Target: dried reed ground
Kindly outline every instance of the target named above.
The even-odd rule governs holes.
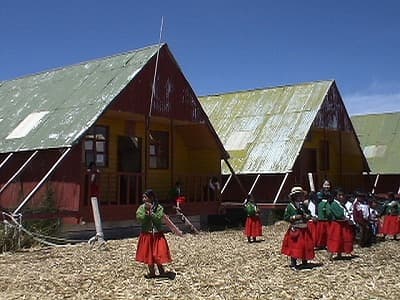
[[[264,241],[258,243],[248,244],[241,230],[232,230],[221,232],[204,232],[199,235],[186,235],[182,239],[168,232],[167,236],[174,261],[166,269],[177,273],[175,280],[159,279],[145,279],[146,267],[133,261],[138,238],[108,241],[106,251],[91,249],[85,244],[60,248],[38,248],[12,254],[8,253],[0,255],[1,272],[0,279],[0,299],[7,299],[400,299],[400,284],[398,273],[400,266],[400,241],[385,241],[368,248],[356,248],[354,253],[359,256],[351,260],[329,261],[326,251],[318,251],[314,262],[321,262],[322,266],[310,270],[292,271],[288,266],[288,259],[280,254],[281,241],[287,226],[283,221],[272,226],[264,227]]]

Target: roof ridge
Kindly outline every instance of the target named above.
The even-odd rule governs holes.
[[[207,97],[218,96],[232,94],[245,93],[255,91],[259,91],[275,89],[280,88],[295,86],[299,86],[304,85],[317,83],[324,82],[328,82],[332,83],[336,80],[332,79],[327,79],[329,80],[318,80],[305,82],[288,84],[284,84],[276,86],[265,87],[249,89],[245,90],[240,90],[213,94],[203,95],[198,97],[202,97],[200,98]]]
[[[0,85],[6,82],[10,82],[18,80],[25,79],[29,77],[37,76],[46,73],[50,72],[54,72],[68,68],[83,65],[88,63],[93,62],[104,60],[119,56],[126,55],[131,53],[143,51],[149,48],[156,47],[160,45],[158,44],[152,44],[154,45],[149,45],[138,49],[130,50],[110,55],[104,57],[100,57],[86,60],[68,65],[51,68],[46,70],[38,71],[39,72],[24,75],[8,80],[6,80],[0,81]],[[167,43],[161,43],[160,48],[164,45]]]
[[[356,117],[361,117],[376,116],[389,115],[393,115],[400,114],[400,109],[399,111],[389,112],[374,113],[370,113],[360,114],[352,115],[351,118]]]

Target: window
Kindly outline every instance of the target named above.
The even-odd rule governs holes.
[[[85,161],[87,167],[90,163],[94,161],[98,167],[103,167],[107,166],[108,162],[108,128],[104,126],[95,126],[89,130],[86,135],[85,140],[84,146],[85,152]]]
[[[168,169],[169,165],[169,136],[168,132],[156,131],[152,131],[150,135],[149,154],[149,168],[156,169]]]

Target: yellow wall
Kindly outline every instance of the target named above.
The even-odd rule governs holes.
[[[357,146],[354,141],[354,137],[351,133],[334,131],[313,130],[312,132],[310,141],[305,142],[304,147],[307,148],[312,148],[317,150],[317,171],[320,178],[325,177],[325,176],[334,183],[340,183],[342,186],[345,185],[347,180],[352,180],[356,185],[361,179],[357,178],[357,176],[362,174],[363,170],[363,166],[362,153],[357,148]],[[319,148],[321,140],[328,140],[329,144],[329,170],[321,170],[320,159],[320,153]],[[350,186],[354,184],[347,182]]]
[[[147,186],[143,186],[143,189],[150,188],[154,189],[158,195],[160,199],[166,198],[170,189],[173,187],[175,181],[181,179],[182,175],[187,177],[201,175],[205,178],[214,175],[220,176],[221,170],[221,162],[219,149],[191,149],[186,146],[182,136],[175,131],[172,135],[170,122],[158,122],[153,118],[151,125],[151,130],[164,131],[169,132],[170,146],[169,169],[148,169]],[[104,172],[116,172],[118,161],[117,157],[118,135],[127,135],[125,120],[121,118],[102,117],[96,125],[107,126],[109,130],[108,159],[108,167],[104,168]],[[146,165],[145,158],[145,123],[142,121],[135,122],[133,134],[138,137],[142,138],[142,171],[144,174]],[[110,191],[111,194],[116,194],[116,185],[118,184],[114,183],[115,190]],[[196,133],[193,131],[193,138],[196,138]],[[209,138],[214,138],[211,134]],[[204,178],[203,181],[198,184],[203,184]]]

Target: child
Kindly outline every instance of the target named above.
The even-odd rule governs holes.
[[[178,180],[175,184],[175,186],[170,192],[170,198],[173,200],[176,210],[180,212],[181,210],[181,206],[186,203],[186,197],[184,196],[182,186],[180,182]]]
[[[317,193],[319,199],[317,209],[318,220],[317,222],[314,243],[316,249],[324,249],[327,247],[328,233],[329,228],[331,219],[332,219],[332,215],[330,209],[330,204],[333,200],[330,189],[330,183],[326,180],[325,180],[322,191]]]
[[[262,225],[261,220],[259,214],[260,213],[258,208],[254,201],[254,198],[250,195],[249,194],[244,203],[244,207],[247,214],[246,222],[245,227],[245,234],[247,237],[249,243],[254,242],[256,242],[256,237],[258,236],[262,236]]]
[[[155,278],[156,274],[155,265],[157,265],[159,274],[161,276],[165,276],[167,275],[164,269],[163,264],[171,262],[171,258],[168,244],[161,229],[164,212],[163,207],[159,205],[154,192],[151,190],[147,190],[143,195],[143,204],[138,207],[136,214],[136,218],[141,224],[141,232],[137,246],[136,261],[144,263],[148,265],[149,273],[144,276],[147,278]]]
[[[290,197],[290,202],[285,210],[284,217],[286,221],[290,222],[290,226],[285,235],[282,245],[281,253],[291,257],[291,262],[290,267],[295,270],[298,269],[297,259],[302,259],[302,266],[306,266],[308,260],[315,258],[314,245],[307,223],[311,216],[308,210],[304,205],[305,191],[299,186],[294,186],[291,190],[289,197]]]
[[[348,215],[345,207],[346,199],[344,194],[341,189],[336,189],[333,194],[335,199],[330,203],[330,208],[332,215],[332,220],[329,227],[329,231],[327,243],[327,248],[330,253],[330,259],[333,259],[333,254],[336,253],[339,260],[342,256],[342,252],[348,254],[352,254],[355,237],[353,227],[350,219]]]
[[[394,193],[389,193],[388,198],[388,202],[385,208],[385,214],[383,224],[381,231],[384,236],[384,237],[388,236],[392,236],[394,240],[399,233],[400,235],[400,225],[399,208],[399,204],[396,200],[394,196]]]

